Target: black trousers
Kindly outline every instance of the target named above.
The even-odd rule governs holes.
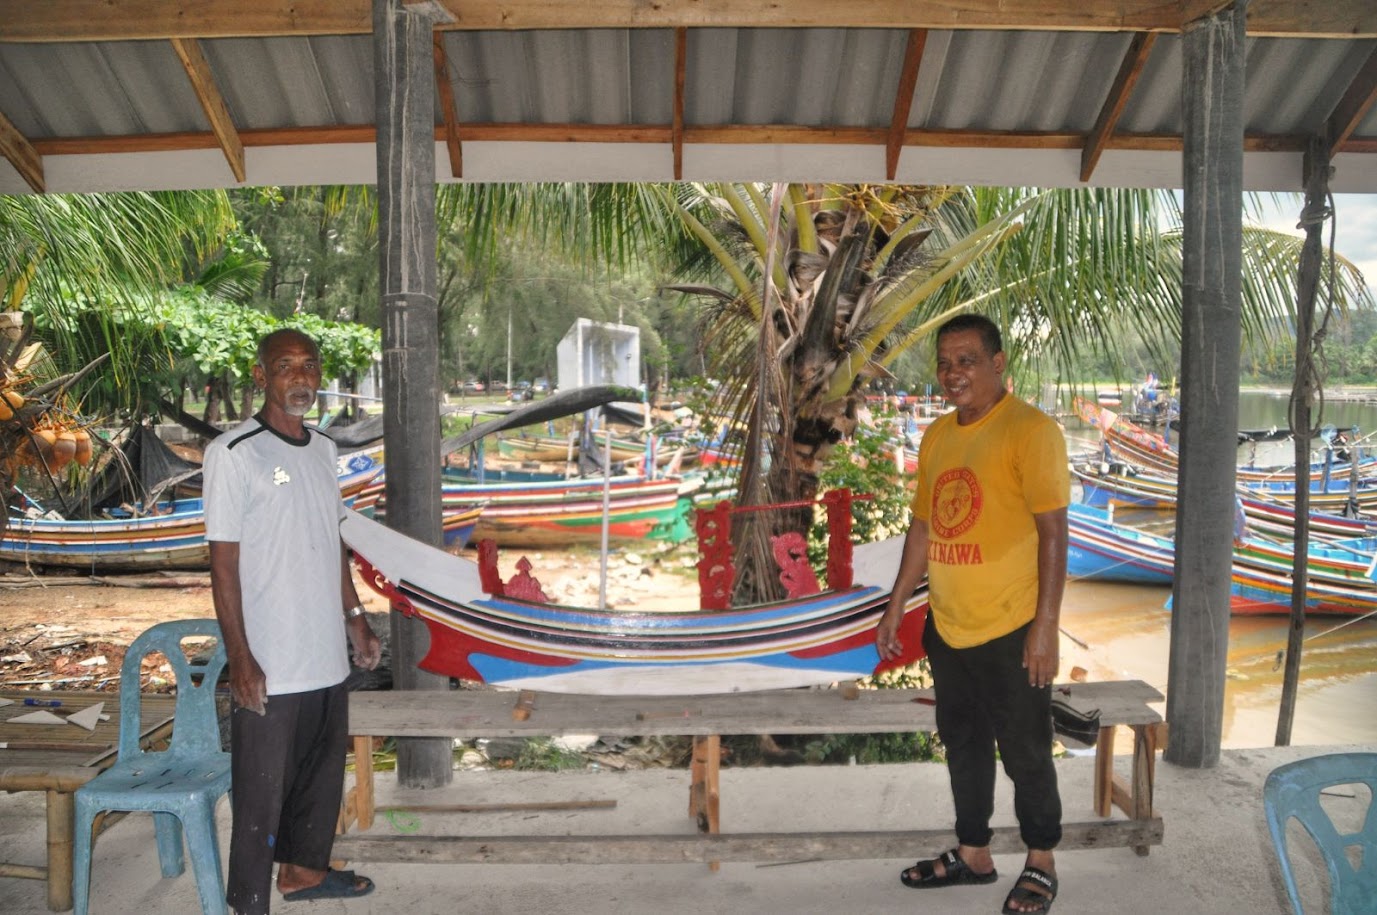
[[[231,908],[243,915],[265,915],[269,912],[273,861],[322,870],[328,867],[342,798],[348,722],[348,691],[343,683],[326,689],[270,696],[264,717],[236,705],[231,716],[232,824],[226,899]]]
[[[944,642],[930,616],[922,637],[933,674],[938,732],[947,752],[949,774],[955,805],[957,838],[961,845],[987,847],[993,834],[989,824],[993,812],[996,747],[1006,773],[1013,782],[1015,811],[1024,844],[1030,849],[1051,850],[1061,839],[1061,807],[1052,755],[1053,729],[1050,709],[1051,687],[1030,687],[1027,672],[1022,665],[1022,652],[1029,625],[989,642],[964,649],[955,649]]]

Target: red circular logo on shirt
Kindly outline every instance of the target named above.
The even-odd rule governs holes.
[[[967,532],[979,518],[982,505],[981,491],[975,475],[967,468],[957,468],[943,472],[936,481],[933,492],[930,524],[938,535],[946,539],[953,539]]]

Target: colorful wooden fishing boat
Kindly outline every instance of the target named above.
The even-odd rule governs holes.
[[[577,459],[579,452],[577,443],[546,437],[512,437],[496,439],[500,456],[511,460],[541,462],[564,462]]]
[[[1110,410],[1095,406],[1082,398],[1074,398],[1074,407],[1081,420],[1100,430],[1109,458],[1144,470],[1155,475],[1175,478],[1179,471],[1179,451],[1162,436],[1142,428]],[[1260,467],[1241,463],[1235,472],[1240,485],[1255,483],[1266,485],[1283,480],[1292,472],[1290,467]],[[1311,480],[1348,481],[1354,471],[1349,461],[1323,460],[1310,463]],[[1358,468],[1359,479],[1366,480],[1377,472],[1377,457],[1360,460]]]
[[[580,543],[597,543],[601,537],[603,514],[603,483],[601,477],[560,478],[517,482],[499,480],[485,483],[442,483],[442,515],[447,532],[458,515],[483,506],[471,536],[493,540],[501,546],[552,547]],[[691,535],[685,517],[689,496],[696,485],[674,477],[652,480],[637,476],[613,476],[608,488],[608,532],[612,540],[664,539],[678,542]],[[365,493],[377,502],[376,517],[385,518],[384,478],[380,477]]]
[[[0,536],[0,560],[32,566],[62,567],[93,571],[208,568],[209,550],[205,540],[204,505],[199,497],[159,502],[145,512],[123,508],[109,512],[106,517],[81,520],[12,514]],[[346,504],[357,507],[357,498],[381,472],[381,466],[366,456],[350,456],[339,459],[339,485]]]
[[[1121,463],[1104,465],[1073,465],[1072,474],[1082,487],[1084,503],[1103,507],[1108,505],[1173,510],[1177,502],[1177,482],[1175,477],[1136,471]],[[1309,502],[1315,512],[1330,516],[1341,516],[1354,505],[1362,512],[1377,512],[1377,481],[1361,482],[1355,491],[1347,479],[1311,479]],[[1255,504],[1265,502],[1295,506],[1295,482],[1275,480],[1269,482],[1240,480],[1237,485],[1240,495]]]
[[[1171,538],[1115,523],[1111,511],[1081,503],[1071,503],[1068,513],[1068,576],[1073,580],[1082,579],[1164,585],[1170,584],[1173,577],[1174,544]]]
[[[354,513],[341,528],[367,581],[391,599],[395,608],[424,620],[430,632],[430,650],[419,666],[432,672],[511,687],[586,694],[689,695],[820,685],[909,664],[921,657],[921,628],[927,606],[925,589],[908,599],[900,636],[906,653],[900,660],[882,663],[874,646],[874,629],[886,604],[902,548],[902,538],[855,547],[852,586],[764,605],[717,611],[690,608],[664,613],[586,609],[493,595],[475,563],[426,546]]]
[[[1069,515],[1068,574],[1074,579],[1170,584],[1173,574],[1174,546],[1173,539],[1115,523],[1109,511],[1073,503]],[[1377,611],[1377,583],[1372,578],[1377,560],[1377,538],[1360,539],[1311,543],[1307,563],[1307,612],[1318,614],[1359,615]],[[1291,604],[1293,547],[1289,544],[1258,537],[1246,537],[1234,550],[1231,571],[1231,613],[1240,614],[1289,614]]]
[[[601,538],[603,518],[603,480],[599,476],[549,482],[475,484],[442,484],[442,503],[445,514],[485,503],[486,507],[478,521],[474,536],[481,539],[490,539],[503,546],[550,547],[578,542],[595,543]],[[683,516],[688,504],[680,504],[681,481],[675,478],[650,480],[638,476],[612,477],[608,487],[607,523],[609,537],[616,540],[636,540],[648,538],[684,539],[689,535]]]

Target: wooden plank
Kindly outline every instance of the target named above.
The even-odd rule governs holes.
[[[616,125],[468,123],[463,131],[466,142],[551,142],[663,144],[673,142],[672,125]],[[788,125],[684,126],[682,141],[687,144],[822,145],[884,145],[888,132],[883,128],[822,128]],[[83,155],[177,151],[221,148],[211,132],[179,132],[100,137],[72,137],[37,139],[31,143],[40,156]],[[916,147],[1081,150],[1086,136],[1080,133],[910,129],[905,132],[903,145]],[[245,147],[284,147],[305,145],[370,144],[376,142],[373,124],[241,130],[239,136]],[[1180,152],[1183,140],[1179,135],[1118,133],[1109,139],[1106,149],[1135,151]],[[1305,148],[1304,136],[1253,134],[1244,137],[1245,152],[1299,152]],[[1377,138],[1358,137],[1347,140],[1343,152],[1377,153]],[[443,126],[437,126],[436,141],[444,142]]]
[[[1326,127],[1331,155],[1347,150],[1345,145],[1357,127],[1377,100],[1377,49],[1374,49],[1361,69],[1351,82],[1327,122]]]
[[[908,34],[904,60],[896,89],[895,99],[886,146],[886,180],[894,181],[897,170],[897,166],[906,131],[927,36],[927,29],[911,29]]]
[[[791,0],[787,3],[761,3],[756,0],[660,0],[651,4],[643,0],[504,0],[490,3],[438,0],[454,19],[439,28],[466,30],[714,27],[719,28],[903,28],[1177,32],[1186,23],[1221,5],[1215,0],[1164,3],[1160,0],[1119,0],[1110,4],[1080,0],[966,0],[962,2],[914,3],[909,0]],[[245,0],[227,5],[191,0],[0,0],[0,40],[25,42],[106,41],[181,37],[192,38],[366,34],[372,31],[370,0]],[[1377,36],[1377,8],[1368,0],[1329,0],[1323,3],[1296,3],[1292,0],[1252,0],[1247,22],[1249,34],[1344,38]]]
[[[440,130],[445,142],[449,160],[451,176],[456,179],[463,178],[462,149],[459,133],[459,121],[443,34],[437,31],[433,35],[433,52],[435,76],[436,97],[442,118]]]
[[[604,736],[633,736],[930,732],[937,728],[933,707],[913,701],[932,694],[928,690],[864,690],[855,701],[845,701],[837,691],[786,690],[704,696],[592,696],[540,693],[538,712],[526,721],[511,720],[513,692],[492,690],[358,692],[350,696],[350,734],[453,738],[554,736],[595,731]],[[1161,693],[1139,680],[1071,685],[1064,699],[1083,712],[1099,708],[1103,724],[1156,724],[1162,716],[1146,704],[1161,700]]]
[[[246,179],[244,147],[209,64],[195,39],[172,38],[171,43],[176,54],[182,63],[211,128],[236,180],[242,184]]]
[[[31,143],[1,111],[0,113],[0,155],[7,159],[32,190],[38,193],[45,193],[45,182],[41,155]]]
[[[1126,51],[1117,74],[1083,149],[1080,176],[1082,182],[1088,181],[1114,131],[1136,83],[1147,61],[1156,38],[1154,33],[1139,33],[1133,37]]]
[[[1113,746],[1115,731],[1115,726],[1101,727],[1097,741],[1094,772],[1093,799],[1095,813],[1102,817],[1110,817],[1112,810]]]
[[[469,863],[556,865],[565,864],[663,864],[719,861],[759,863],[801,861],[934,857],[951,846],[953,839],[950,829],[926,830],[695,835],[544,836],[379,836],[357,834],[335,838],[334,853],[351,861],[460,864]],[[1161,844],[1164,833],[1161,819],[1141,821],[1076,822],[1064,824],[1059,850],[1074,848],[1101,848]],[[989,850],[995,854],[1021,854],[1025,851],[1016,826],[995,827]]]
[[[674,90],[671,135],[673,162],[673,176],[675,181],[682,181],[682,166],[684,135],[684,113],[687,58],[687,29],[677,27],[675,34]]]

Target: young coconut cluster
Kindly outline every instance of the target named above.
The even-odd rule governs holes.
[[[25,378],[7,373],[0,380],[0,438],[9,478],[13,479],[19,466],[30,466],[57,475],[73,462],[84,467],[90,463],[93,453],[91,436],[86,430],[42,400],[27,398],[18,390]]]

